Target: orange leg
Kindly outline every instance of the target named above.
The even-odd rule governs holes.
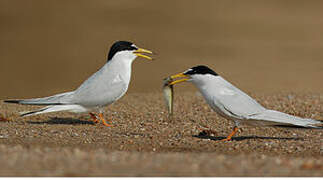
[[[99,117],[102,122],[105,126],[111,127],[112,125],[113,124],[108,124],[104,118],[103,115],[103,113],[99,113]]]
[[[93,122],[95,123],[99,123],[100,122],[97,118],[97,116],[93,113],[89,113],[91,117]]]
[[[233,129],[233,131],[229,134],[231,135],[227,136],[227,138],[220,140],[223,141],[230,141],[233,135],[236,134],[237,130],[238,132],[238,127],[235,126]]]

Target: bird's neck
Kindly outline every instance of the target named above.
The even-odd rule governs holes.
[[[212,91],[213,90],[219,88],[218,86],[219,80],[220,82],[220,77],[218,76],[206,76],[198,79],[193,80],[193,84],[199,89],[201,93],[206,95],[208,96]]]
[[[133,63],[134,59],[128,59],[122,58],[124,59],[113,59],[112,61],[108,62],[114,68],[113,70],[117,72],[115,73],[122,77],[123,80],[129,83],[130,81],[131,75],[131,71],[132,61]]]
[[[129,84],[131,78],[132,64],[133,60],[128,60],[130,61],[124,61],[122,64],[122,65],[125,69],[125,71],[123,75],[120,75],[124,77],[124,79],[128,81]]]

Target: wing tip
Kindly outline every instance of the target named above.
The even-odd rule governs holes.
[[[5,103],[11,103],[18,104],[22,101],[20,100],[4,100]]]
[[[20,117],[22,117],[34,114],[35,113],[37,113],[35,111],[31,111],[29,112],[24,112],[20,113]]]
[[[44,102],[35,102],[28,100],[5,100],[2,102],[16,104],[31,105],[63,105],[63,103],[58,103],[54,102],[56,103]]]

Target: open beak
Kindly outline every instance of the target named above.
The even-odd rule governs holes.
[[[152,52],[148,50],[140,48],[139,48],[135,51],[134,52],[138,57],[142,57],[148,59],[148,60],[152,60],[152,58],[146,55],[140,53],[143,53],[152,54]]]
[[[181,73],[174,75],[170,76],[171,79],[182,78],[184,79],[180,79],[170,82],[169,85],[173,85],[179,83],[184,82],[188,80],[189,80],[189,76],[186,75],[182,73]]]

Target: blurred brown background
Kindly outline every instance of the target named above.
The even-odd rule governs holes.
[[[159,91],[161,87],[161,79],[171,74],[183,71],[194,65],[201,64],[209,65],[217,72],[246,92],[269,92],[288,91],[323,92],[322,78],[323,74],[323,1],[281,0],[277,1],[253,0],[236,1],[228,0],[205,0],[201,1],[191,0],[162,1],[140,0],[55,0],[0,0],[0,99],[11,98],[27,98],[37,96],[44,96],[74,89],[105,63],[107,51],[115,40],[131,40],[139,46],[157,52],[156,61],[152,62],[139,58],[134,62],[132,79],[129,92],[142,92]],[[181,89],[187,88],[192,89],[191,85],[181,85]]]

